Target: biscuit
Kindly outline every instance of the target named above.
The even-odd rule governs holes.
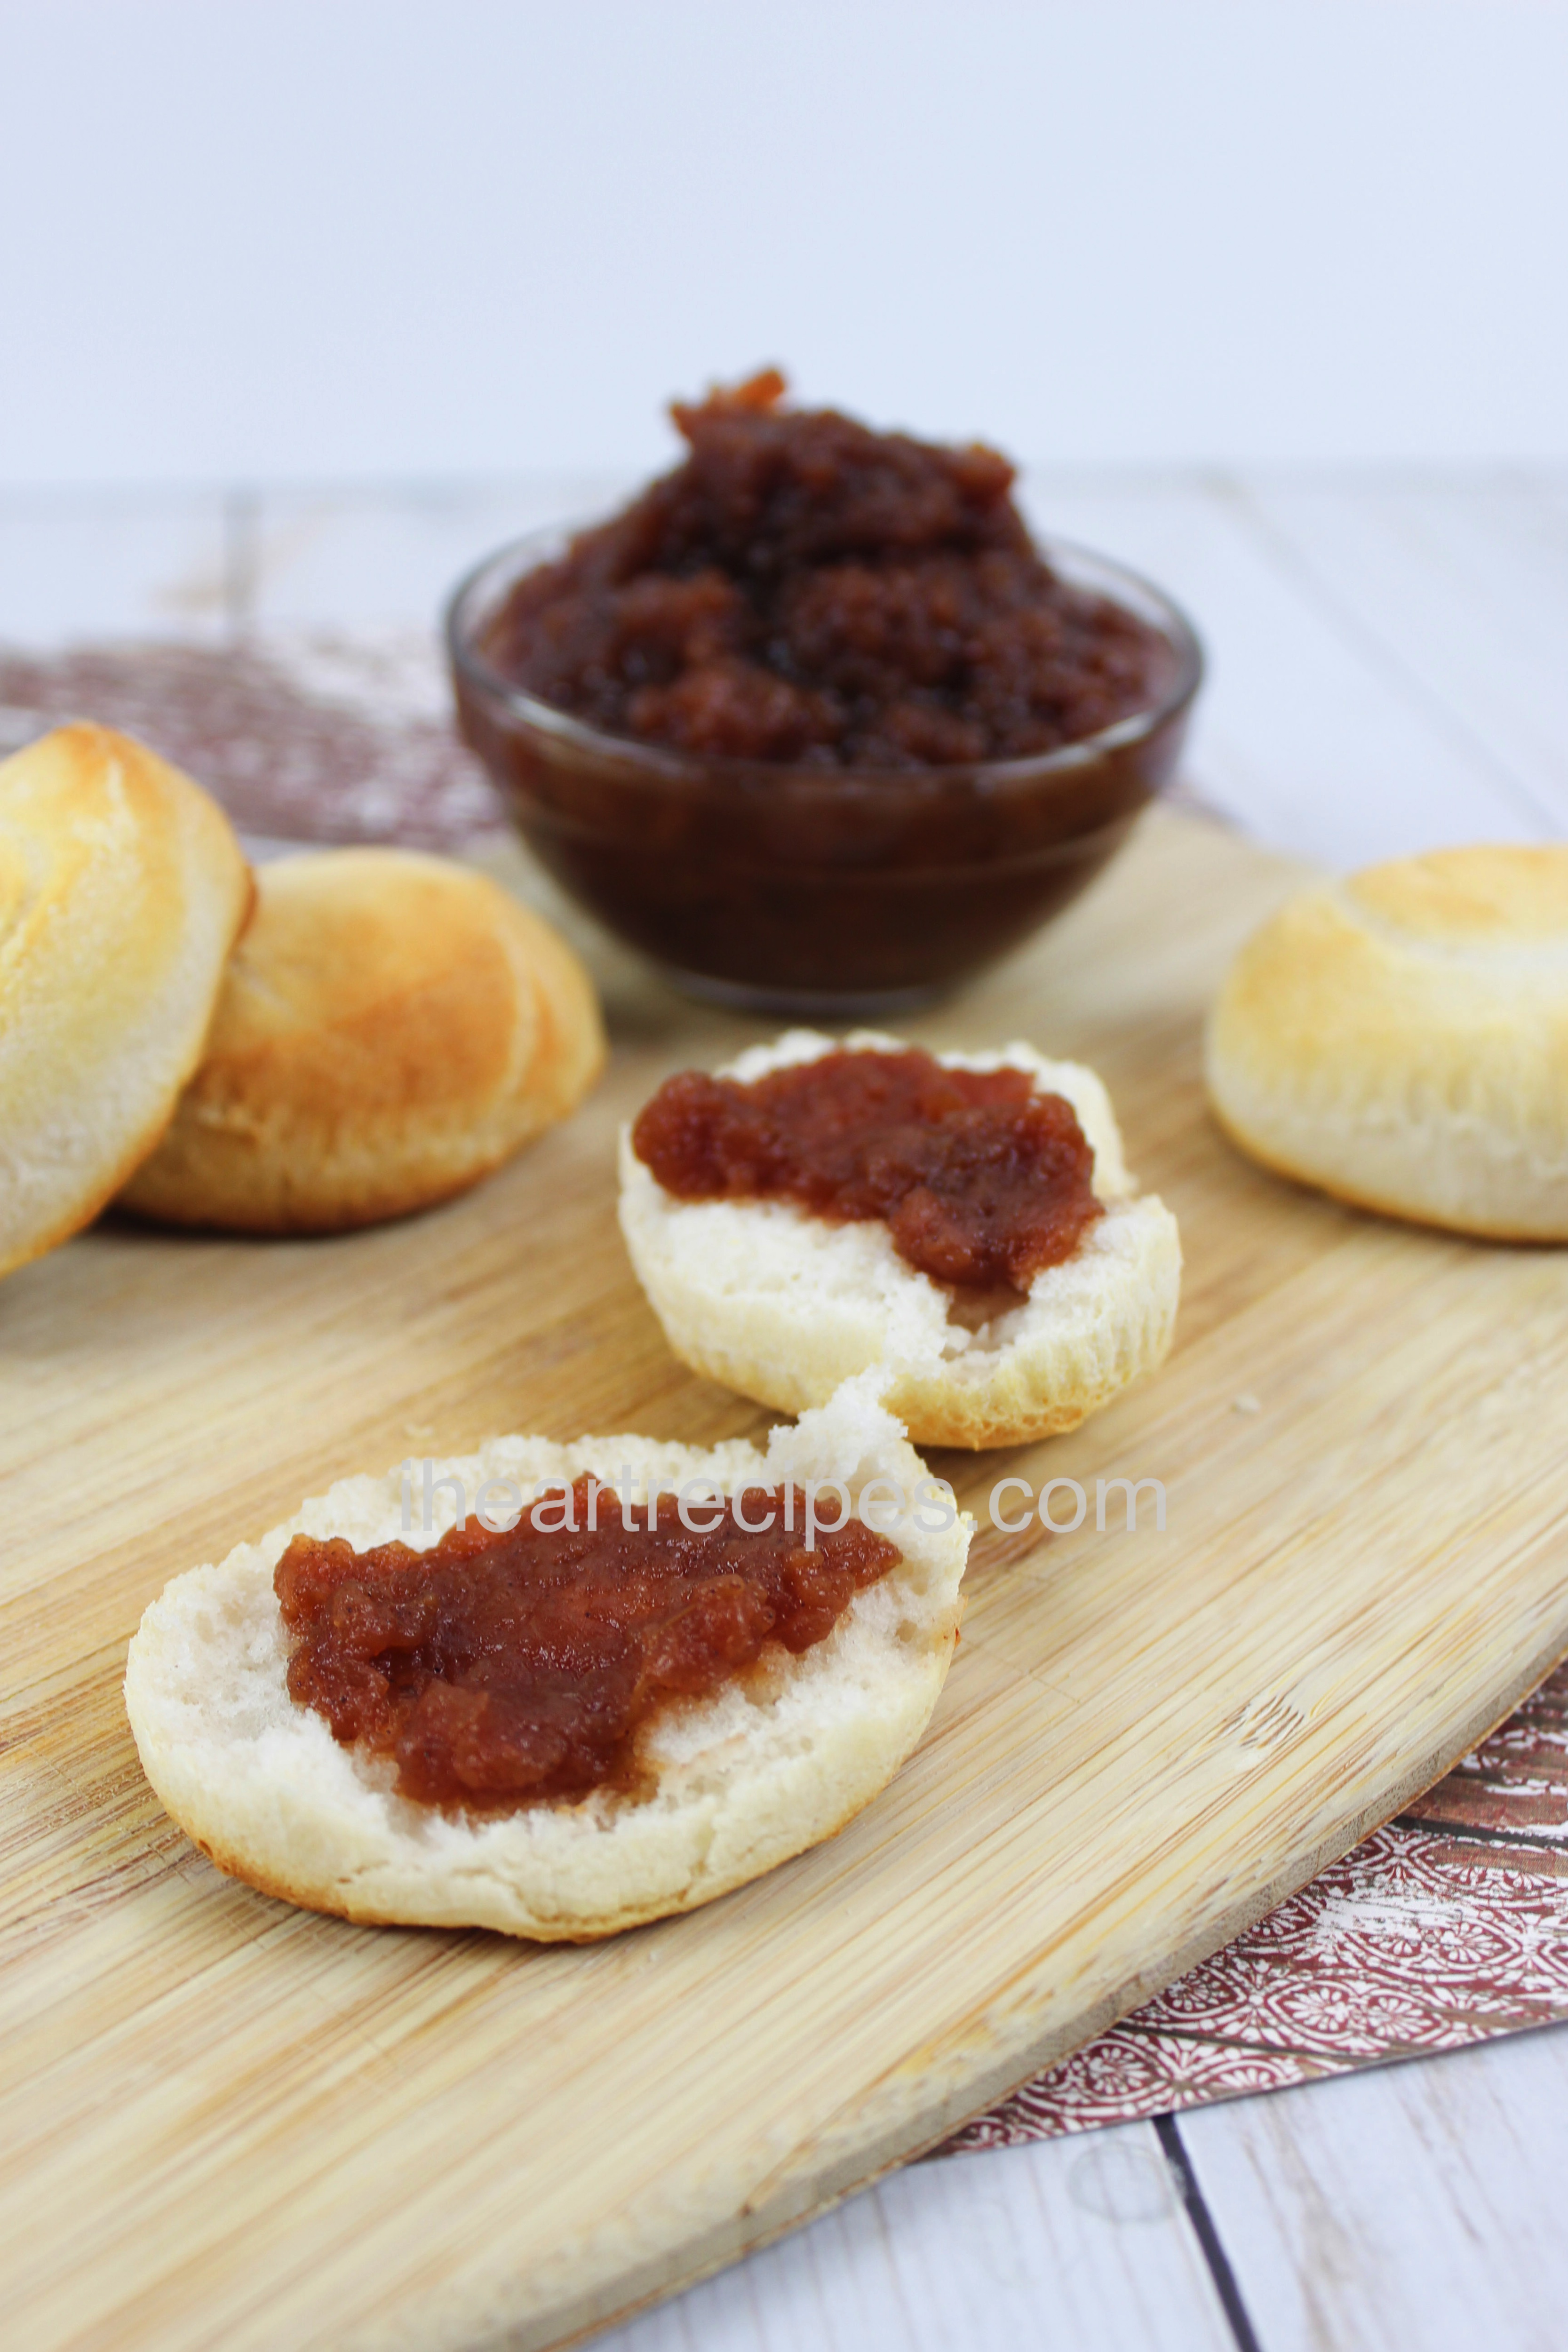
[[[453,1517],[456,1498],[437,1487],[437,1531],[404,1530],[398,1473],[344,1480],[259,1541],[175,1579],[146,1612],[128,1653],[126,1704],[146,1774],[171,1814],[219,1867],[272,1895],[355,1920],[489,1927],[545,1940],[586,1940],[712,1899],[837,1832],[883,1788],[921,1737],[954,1649],[970,1523],[920,1494],[928,1474],[875,1395],[874,1381],[859,1381],[759,1448],[738,1441],[704,1451],[629,1436],[559,1445],[539,1438],[496,1438],[474,1456],[435,1464],[435,1477],[458,1476],[471,1497],[482,1478],[568,1482],[589,1471],[608,1482],[626,1466],[637,1495],[705,1478],[723,1488],[838,1478],[856,1498],[872,1477],[891,1481],[904,1498],[896,1517],[879,1488],[877,1528],[900,1548],[902,1561],[856,1596],[828,1637],[758,1681],[737,1678],[656,1718],[644,1756],[657,1772],[651,1795],[597,1789],[585,1799],[542,1801],[507,1813],[480,1815],[426,1807],[396,1796],[377,1767],[334,1739],[323,1717],[288,1695],[286,1638],[272,1571],[294,1533],[345,1537],[359,1549],[396,1538],[423,1549]]]
[[[1568,845],[1443,850],[1302,889],[1241,949],[1208,1021],[1205,1060],[1210,1102],[1226,1134],[1264,1166],[1375,1211],[1478,1235],[1513,1240],[1568,1240]]]
[[[547,924],[488,878],[448,860],[391,848],[352,848],[298,856],[260,869],[257,914],[229,969],[201,1063],[161,1144],[121,1193],[122,1206],[158,1221],[258,1234],[317,1234],[352,1228],[422,1209],[469,1187],[578,1103],[604,1066],[604,1034],[591,982],[574,952]]]
[[[228,954],[252,905],[252,877],[227,819],[198,785],[142,745],[106,728],[80,722],[58,729],[0,764],[0,1274],[35,1258],[90,1222],[157,1142],[200,1055]]]
[[[976,1449],[1018,1444],[1071,1429],[1163,1360],[1172,1342],[1182,1264],[1176,1222],[1157,1196],[1136,1194],[1108,1093],[1096,1074],[1078,1064],[1049,1062],[1021,1043],[994,1052],[937,1056],[952,1067],[1028,1069],[1038,1088],[1068,1098],[1095,1154],[1094,1188],[1105,1209],[1068,1259],[1041,1271],[1017,1306],[973,1330],[954,1313],[952,1295],[900,1256],[884,1223],[830,1223],[784,1201],[681,1201],[667,1192],[632,1150],[629,1129],[621,1137],[620,1221],[636,1271],[676,1355],[696,1370],[781,1411],[821,1404],[842,1381],[876,1364],[890,1368],[886,1400],[916,1444]],[[784,1066],[837,1050],[837,1040],[799,1030],[742,1055],[723,1074],[747,1083]],[[902,1051],[902,1041],[868,1030],[843,1041],[852,1049]]]

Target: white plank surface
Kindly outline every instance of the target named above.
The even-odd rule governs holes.
[[[1568,485],[1549,478],[1443,483],[1254,485],[1244,495],[1244,507],[1290,562],[1306,595],[1346,630],[1447,742],[1494,778],[1500,796],[1540,811],[1542,830],[1568,831]]]
[[[1190,744],[1187,770],[1204,795],[1266,841],[1331,866],[1352,866],[1458,840],[1537,837],[1546,827],[1544,813],[1409,692],[1384,656],[1310,592],[1274,535],[1254,527],[1247,493],[1231,480],[1121,485],[1037,474],[1029,482],[1029,509],[1040,528],[1105,549],[1169,588],[1196,621],[1211,661]]]
[[[434,485],[395,492],[313,490],[271,494],[256,504],[253,531],[247,548],[246,625],[265,631],[435,627],[452,587],[475,562],[512,538],[557,523],[592,518],[611,509],[629,486],[615,476],[580,476],[463,485]]]
[[[79,637],[221,637],[227,630],[230,604],[230,522],[234,501],[221,493],[129,493],[13,495],[0,500],[0,642],[40,647]]]
[[[1426,2062],[1371,2071],[1183,2116],[1181,2135],[1264,2352],[1560,2352],[1568,2338],[1568,2028],[1546,2028]]]
[[[601,2352],[832,2352],[881,2343],[920,2352],[1231,2352],[1232,2339],[1210,2276],[1151,2125],[1133,2124],[1089,2136],[912,2166],[790,2238],[597,2340]]]
[[[1562,477],[1309,481],[1042,474],[1027,488],[1041,526],[1103,548],[1162,581],[1189,606],[1208,642],[1213,667],[1187,766],[1199,789],[1258,836],[1342,866],[1447,841],[1568,832],[1568,485]],[[1446,2351],[1482,2344],[1553,2352],[1568,2340],[1568,2242],[1559,2184],[1568,2174],[1568,2028],[1183,2116],[1181,2137],[1262,2352]],[[784,2242],[600,2339],[616,2352],[771,2352],[1072,2347],[1074,2352],[1222,2352],[1237,2339],[1152,2128],[1142,2126],[910,2168]],[[39,645],[80,636],[428,626],[458,572],[506,536],[603,508],[618,485],[588,478],[368,490],[0,499],[0,640]]]

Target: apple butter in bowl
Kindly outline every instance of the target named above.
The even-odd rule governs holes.
[[[460,722],[544,865],[581,903],[690,992],[744,1006],[822,1014],[888,1012],[934,997],[1005,952],[1076,895],[1110,857],[1174,766],[1202,668],[1196,637],[1173,604],[1135,576],[1089,552],[1032,539],[1013,499],[1014,467],[993,449],[944,447],[789,404],[773,372],[673,412],[689,456],[607,522],[515,542],[478,567],[453,596],[447,626]]]

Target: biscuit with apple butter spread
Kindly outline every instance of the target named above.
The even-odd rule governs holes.
[[[1173,1333],[1182,1265],[1175,1220],[1157,1197],[1136,1194],[1106,1088],[1092,1071],[1014,1044],[994,1053],[932,1055],[878,1032],[856,1032],[843,1043],[798,1030],[745,1054],[716,1079],[690,1072],[669,1080],[622,1137],[620,1219],[635,1268],[675,1352],[696,1370],[780,1409],[818,1404],[841,1381],[874,1364],[888,1370],[887,1401],[916,1444],[981,1448],[1025,1443],[1071,1428],[1164,1359]]]
[[[144,1614],[127,1660],[126,1704],[146,1774],[173,1816],[217,1865],[268,1894],[358,1921],[482,1927],[547,1940],[585,1940],[707,1902],[834,1833],[881,1790],[920,1738],[942,1688],[956,1637],[970,1529],[863,1379],[759,1447],[737,1441],[705,1451],[637,1438],[493,1440],[475,1456],[343,1481],[258,1542],[175,1579]],[[459,1484],[471,1517],[455,1530]]]

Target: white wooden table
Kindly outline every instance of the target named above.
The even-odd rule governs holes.
[[[776,2247],[600,2340],[614,2352],[1005,2351],[1249,2352],[1563,2352],[1568,2326],[1568,2027],[1539,2032],[1445,2056],[1037,2146],[916,2165]],[[1121,557],[1173,590],[1199,621],[1212,660],[1187,772],[1204,797],[1262,838],[1340,866],[1444,843],[1568,834],[1568,474],[1466,476],[1037,475],[1029,497],[1041,527]],[[620,484],[559,479],[386,488],[0,497],[0,640],[41,645],[83,635],[230,637],[249,631],[427,625],[447,587],[475,557],[516,530],[602,508]]]

